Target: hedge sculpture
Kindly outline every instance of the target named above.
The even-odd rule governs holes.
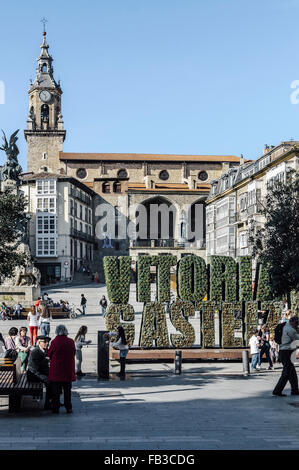
[[[150,302],[145,304],[142,317],[142,321],[140,339],[139,346],[146,348],[150,348],[154,346],[159,347],[170,347],[167,328],[165,311],[164,304],[160,302]]]
[[[170,268],[177,264],[177,257],[172,255],[155,255],[151,257],[152,259],[151,264],[157,267],[157,287],[158,301],[161,302],[170,301]]]
[[[213,302],[202,302],[202,321],[201,325],[202,341],[202,346],[206,348],[207,347],[215,347],[215,332],[214,315],[216,310],[219,311],[221,310],[221,302]]]
[[[104,271],[107,288],[107,292],[110,302],[118,304],[123,304],[128,303],[129,299],[130,287],[131,265],[131,256],[124,256],[116,257],[112,256],[108,256],[103,258]]]
[[[214,255],[209,257],[210,263],[210,300],[215,301],[220,301],[224,300],[228,302],[232,302],[237,300],[237,293],[236,270],[236,264],[233,258],[228,256],[218,256]],[[222,294],[224,289],[224,295]]]
[[[170,318],[171,322],[177,331],[181,332],[181,334],[170,334],[170,340],[173,346],[177,348],[185,348],[190,347],[194,344],[195,338],[195,332],[193,326],[188,322],[188,318],[195,316],[195,311],[192,302],[182,301],[178,299],[176,302],[171,305],[170,314]]]
[[[275,328],[279,322],[281,313],[283,308],[283,302],[281,301],[263,301],[265,302],[261,302],[261,310],[269,310],[269,311],[266,322],[271,333],[274,333]]]
[[[246,311],[245,318],[245,345],[248,346],[250,338],[252,335],[252,331],[253,329],[257,329],[258,321],[257,310],[258,312],[258,302],[256,301],[249,301],[245,303],[245,313]]]
[[[222,325],[222,347],[243,347],[243,327],[242,302],[238,302],[230,303],[223,302],[222,305],[221,323]],[[239,330],[242,334],[241,338],[235,336],[235,330]]]
[[[261,301],[268,301],[272,299],[272,296],[270,286],[270,282],[269,273],[266,265],[264,264],[258,264],[257,269],[257,283],[256,300]]]
[[[182,258],[181,259],[178,264],[178,271],[177,275],[178,283],[178,295],[180,299],[193,302],[200,302],[205,296],[207,292],[207,281],[206,264],[203,258],[193,255],[189,255]]]
[[[136,292],[136,301],[145,303],[151,301],[151,292],[150,273],[150,269],[152,258],[149,256],[140,255],[137,257],[136,268],[137,277]]]
[[[249,301],[253,299],[252,294],[252,256],[241,256],[237,258],[239,270],[239,300]]]
[[[135,337],[135,328],[134,324],[130,323],[131,324],[125,323],[121,323],[120,319],[127,322],[130,321],[134,321],[135,317],[134,309],[132,305],[128,304],[114,304],[112,303],[108,305],[106,313],[106,327],[108,331],[116,331],[116,329],[120,324],[124,329],[125,333],[127,342],[129,346],[133,345]]]

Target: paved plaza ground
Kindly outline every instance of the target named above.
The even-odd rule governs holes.
[[[64,408],[56,415],[42,409],[41,404],[29,397],[24,399],[22,411],[17,414],[8,414],[8,399],[0,397],[0,450],[22,449],[69,450],[123,449],[127,450],[146,449],[152,450],[257,449],[266,450],[299,449],[299,397],[290,396],[289,384],[286,389],[288,398],[271,397],[272,391],[281,371],[281,366],[276,366],[275,371],[266,371],[266,363],[260,373],[242,377],[242,362],[184,363],[181,376],[174,375],[172,363],[140,364],[127,364],[128,378],[123,383],[116,378],[109,381],[98,381],[96,376],[97,352],[96,343],[97,331],[105,328],[105,322],[99,314],[98,302],[102,294],[106,293],[105,286],[91,284],[84,286],[48,288],[49,297],[67,299],[79,306],[80,294],[84,292],[88,300],[86,316],[73,319],[57,319],[52,321],[50,337],[54,337],[55,326],[63,322],[68,328],[70,337],[74,337],[82,323],[88,326],[88,339],[92,339],[92,344],[83,350],[83,370],[87,375],[73,384],[73,415],[67,415]],[[0,323],[0,331],[5,335],[11,325],[20,326],[27,321],[8,321]],[[140,325],[141,313],[136,313],[136,326]],[[135,303],[133,290],[131,301],[138,312],[139,305]],[[110,369],[117,372],[119,368],[116,361]]]

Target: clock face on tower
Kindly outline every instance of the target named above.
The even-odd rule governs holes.
[[[45,90],[41,91],[39,95],[40,99],[44,102],[49,102],[51,99],[51,93],[49,91]]]

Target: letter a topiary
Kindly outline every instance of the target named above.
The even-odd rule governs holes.
[[[180,299],[193,302],[197,302],[202,300],[207,293],[207,278],[206,265],[204,259],[198,256],[194,255],[189,255],[184,257],[179,261],[178,268],[178,295]]]
[[[129,299],[130,287],[131,265],[131,256],[122,256],[118,257],[110,256],[108,257],[104,257],[103,261],[105,277],[107,288],[107,292],[110,302],[118,304],[123,304],[128,303]]]
[[[170,314],[170,319],[173,325],[176,329],[183,334],[171,334],[170,339],[173,346],[177,348],[184,348],[191,347],[195,340],[195,332],[193,326],[188,322],[188,318],[195,315],[194,305],[190,302],[177,300],[171,305]]]
[[[214,255],[209,257],[210,265],[210,300],[215,301],[219,301],[224,300],[228,302],[236,301],[237,297],[236,267],[236,264],[233,258],[229,256],[218,256]]]
[[[163,303],[157,302],[150,302],[145,305],[142,317],[142,321],[140,339],[140,346],[145,348],[160,347],[170,347],[169,343],[167,326],[166,321],[165,311]]]

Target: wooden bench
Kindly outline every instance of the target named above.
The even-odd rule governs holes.
[[[70,318],[70,313],[69,311],[65,311],[60,307],[49,307],[48,310],[50,315],[52,319],[58,317],[65,317]]]
[[[39,398],[43,398],[43,382],[29,382],[27,379],[27,373],[23,374],[19,371],[16,363],[14,363],[9,359],[4,359],[0,358],[0,396],[9,396],[9,412],[14,412],[19,411],[21,403],[21,398],[25,395]]]
[[[69,318],[70,316],[70,312],[64,311],[63,311],[61,307],[48,307],[49,314],[52,319],[58,317],[65,317]],[[29,308],[27,307],[28,308],[24,308],[22,312],[22,317],[23,317],[27,318],[28,314],[31,310],[30,306]]]

